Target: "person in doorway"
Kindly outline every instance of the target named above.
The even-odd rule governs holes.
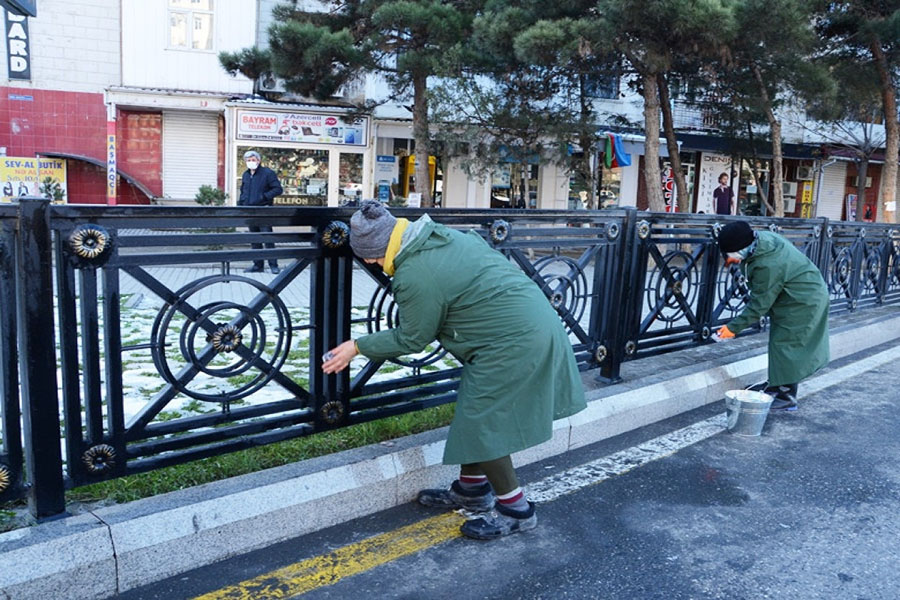
[[[392,279],[392,291],[400,313],[398,327],[344,342],[332,350],[322,369],[327,374],[339,372],[359,353],[375,361],[420,352],[435,339],[463,365],[455,411],[442,462],[461,465],[459,478],[446,489],[421,490],[416,500],[425,506],[451,509],[462,508],[482,514],[461,525],[462,534],[475,539],[491,539],[534,528],[537,522],[534,504],[528,501],[519,485],[510,454],[546,441],[552,436],[552,421],[577,413],[586,406],[580,375],[568,336],[559,317],[540,288],[500,253],[490,248],[476,232],[462,233],[434,222],[426,214],[414,222],[394,218],[379,202],[367,201],[351,217],[350,246],[368,264],[378,264]]]
[[[719,248],[726,258],[726,264],[739,263],[749,284],[751,297],[747,305],[737,317],[717,331],[712,339],[719,341],[732,338],[765,315],[770,315],[770,331],[768,347],[768,382],[759,387],[774,397],[771,410],[797,410],[797,395],[799,382],[827,364],[830,358],[828,326],[829,292],[820,272],[813,262],[784,237],[768,231],[754,231],[746,221],[737,221],[724,226],[718,236]]]
[[[271,206],[275,197],[284,193],[275,171],[260,165],[261,158],[259,153],[251,150],[244,154],[245,163],[247,168],[242,176],[239,199],[237,205],[242,206]],[[248,228],[251,233],[272,232],[272,227],[263,225],[250,225]],[[254,260],[253,265],[245,270],[245,272],[263,272],[263,260]],[[272,273],[277,274],[280,270],[276,259],[269,259],[269,265]],[[251,243],[252,249],[262,249],[263,244],[257,243]],[[274,243],[268,242],[263,245],[267,248],[275,248]]]
[[[719,186],[713,191],[715,210],[716,214],[725,215],[735,214],[734,197],[733,189],[729,184],[729,174],[723,171],[718,178]]]

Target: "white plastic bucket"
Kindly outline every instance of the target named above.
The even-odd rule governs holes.
[[[735,435],[748,436],[760,436],[772,403],[773,397],[762,392],[747,390],[730,390],[725,393],[725,402],[727,418],[727,430]]]

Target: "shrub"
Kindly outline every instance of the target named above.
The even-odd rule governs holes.
[[[198,204],[206,206],[223,206],[228,196],[225,192],[217,188],[207,185],[201,185],[195,197],[195,200]]]

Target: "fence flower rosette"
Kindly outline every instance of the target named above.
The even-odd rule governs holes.
[[[112,253],[115,238],[103,227],[95,224],[84,224],[77,227],[69,234],[66,247],[71,257],[81,266],[101,266],[107,262]]]

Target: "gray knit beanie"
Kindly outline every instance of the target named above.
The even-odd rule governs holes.
[[[351,231],[350,240],[350,245],[355,254],[361,258],[381,258],[385,256],[392,231],[397,221],[379,201],[367,200],[362,203],[361,208],[352,215],[350,222]]]

